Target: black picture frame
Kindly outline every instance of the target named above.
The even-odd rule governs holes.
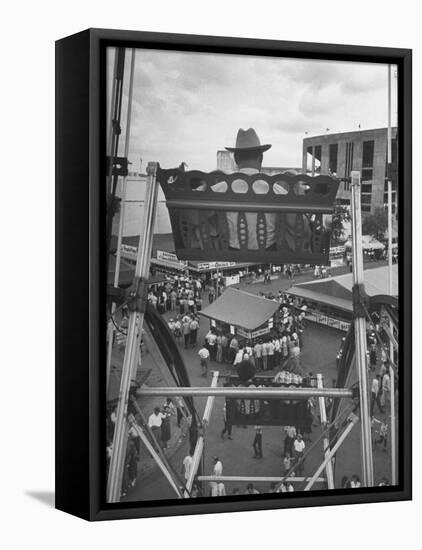
[[[412,498],[411,332],[412,292],[411,268],[412,96],[412,51],[405,49],[173,34],[97,29],[90,29],[58,41],[56,45],[56,508],[88,520],[102,520],[179,515],[407,500]],[[400,192],[399,215],[399,243],[400,251],[399,282],[401,343],[399,361],[404,367],[400,378],[399,449],[400,482],[398,486],[309,492],[307,496],[293,493],[282,499],[274,495],[258,495],[248,498],[233,496],[223,500],[210,498],[152,502],[147,504],[135,503],[105,504],[105,470],[103,417],[105,384],[101,369],[105,353],[104,339],[105,297],[105,255],[103,233],[105,225],[104,168],[101,155],[105,148],[104,108],[105,102],[105,51],[108,46],[119,46],[222,53],[394,64],[398,65],[399,176],[404,185]]]

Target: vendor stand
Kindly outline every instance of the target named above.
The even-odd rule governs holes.
[[[210,319],[211,327],[252,342],[257,339],[269,335],[275,324],[275,317],[279,309],[280,303],[232,287],[228,287],[218,299],[202,311],[199,314]]]

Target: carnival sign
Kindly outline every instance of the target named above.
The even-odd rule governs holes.
[[[171,253],[166,251],[157,250],[156,257],[157,260],[164,262],[170,265],[180,269],[187,267],[188,262],[186,261],[179,260],[176,254]]]
[[[350,327],[350,323],[319,313],[315,311],[310,311],[308,310],[305,316],[306,319],[320,324],[341,330],[347,332]]]

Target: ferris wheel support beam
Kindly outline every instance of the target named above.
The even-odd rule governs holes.
[[[317,481],[321,473],[326,466],[332,459],[335,455],[337,451],[357,422],[358,421],[358,417],[352,413],[349,417],[349,421],[348,424],[339,438],[335,444],[332,448],[327,454],[323,462],[318,468],[312,477],[308,482],[303,491],[308,491],[312,488],[313,484]]]
[[[352,200],[351,204],[352,224],[352,262],[353,284],[353,311],[355,335],[355,359],[359,383],[360,399],[361,442],[362,464],[362,474],[364,486],[374,486],[371,420],[369,402],[366,329],[365,306],[364,274],[363,265],[362,232],[361,199],[361,179],[359,171],[351,171]]]
[[[215,396],[210,395],[207,400],[202,420],[202,433],[198,437],[192,459],[192,463],[190,473],[186,483],[186,489],[190,494],[196,474],[200,465],[204,450],[205,438],[205,430],[209,423],[213,407]],[[215,388],[218,383],[219,372],[214,370],[211,384],[211,388]]]
[[[306,399],[313,397],[354,398],[353,390],[346,388],[280,387],[262,387],[258,388],[240,387],[214,387],[209,387],[148,387],[137,389],[136,395],[144,397],[159,396],[163,397],[180,396],[191,396],[204,397],[209,396],[239,398],[286,399]]]
[[[143,337],[146,349],[147,349],[155,367],[156,367],[163,379],[165,384],[171,387],[171,385],[175,383],[170,374],[168,369],[164,368],[165,362],[159,348],[152,335],[147,328],[146,324],[145,331]],[[181,400],[184,406],[179,406],[177,403],[177,407],[189,427],[193,419],[187,414],[188,408],[183,398]]]
[[[264,482],[280,482],[301,483],[309,481],[313,478],[309,477],[296,477],[264,476],[209,476],[203,475],[205,476],[198,476],[198,481],[213,482],[253,482],[257,483]],[[322,477],[318,477],[313,481],[320,483],[326,483],[326,479]]]
[[[114,287],[119,288],[120,273],[121,252],[124,224],[126,197],[126,184],[127,176],[125,175],[121,180],[119,224],[118,233],[114,281]],[[129,88],[127,106],[124,158],[128,158],[129,151],[131,124],[133,90],[134,76],[135,54],[136,50],[132,48],[129,84]],[[107,364],[106,370],[107,380],[107,391],[109,383],[115,327],[112,322],[108,328],[108,333]],[[116,308],[116,303],[113,301],[111,308],[111,315],[114,315]],[[115,84],[116,80],[114,78],[113,83],[113,95],[115,92]],[[111,121],[109,126],[112,126]]]
[[[328,489],[334,489],[335,487],[333,468],[332,460],[328,460],[326,467],[326,471],[327,483]],[[318,398],[320,411],[321,424],[323,429],[327,426],[327,417],[326,410],[325,401],[324,397]],[[329,450],[329,441],[328,437],[323,437],[323,448],[325,457],[327,457]],[[317,374],[317,388],[323,388],[323,379],[321,374]]]
[[[107,502],[120,502],[127,443],[127,436],[128,426],[127,411],[131,381],[135,378],[138,364],[138,334],[142,333],[144,314],[147,299],[146,295],[147,287],[146,283],[149,277],[150,261],[152,249],[153,233],[156,215],[158,191],[158,183],[156,177],[157,163],[149,162],[147,169],[146,196],[144,204],[144,214],[142,218],[134,280],[134,290],[133,299],[130,305],[131,312],[129,318],[126,348],[123,362],[114,433],[111,458],[107,484]]]
[[[131,425],[149,452],[171,486],[175,492],[178,498],[183,498],[182,494],[180,489],[175,482],[170,471],[169,471],[159,455],[155,450],[144,431],[136,422],[133,416],[129,416],[129,421]]]

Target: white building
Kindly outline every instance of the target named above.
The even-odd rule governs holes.
[[[146,174],[137,174],[135,175],[129,175],[126,179],[126,195],[123,234],[124,237],[135,236],[139,235],[141,227],[144,201],[146,192]],[[159,187],[158,197],[157,214],[155,223],[154,234],[160,234],[171,233],[170,219],[162,190]],[[117,235],[118,231],[120,215],[116,215],[114,219],[113,230],[113,234]],[[120,188],[122,179],[120,179],[118,190],[118,195],[121,196]]]

